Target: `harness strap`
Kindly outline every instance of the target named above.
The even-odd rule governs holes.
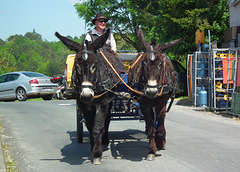
[[[147,50],[143,52],[147,53],[149,52],[150,53],[156,52],[157,53],[162,53],[160,51],[156,50]]]
[[[83,49],[85,50],[81,51],[81,53],[84,53],[95,54],[94,52]]]
[[[126,84],[119,74],[117,72],[109,61],[101,50],[99,50],[101,54],[112,69],[118,77],[123,83],[124,85],[132,91],[140,95],[144,95],[145,94],[137,90],[135,90],[132,88],[127,84]]]
[[[140,95],[144,95],[144,93],[134,89],[127,84],[125,82],[122,78],[124,78],[125,77],[127,73],[122,77],[120,76],[112,65],[104,54],[100,49],[99,52],[100,52],[102,56],[114,72],[120,80],[111,88],[109,89],[103,93],[99,95],[95,96],[94,97],[94,98],[98,98],[110,91],[112,91],[113,88],[118,84],[119,84],[120,81],[129,89],[135,93],[139,94]],[[136,65],[136,64],[141,58],[143,54],[141,54],[138,58],[133,64],[128,71]],[[163,85],[160,91],[161,92],[157,94],[157,96],[161,96],[163,92],[163,87],[164,89]],[[164,56],[164,70],[165,72],[166,64],[166,59]],[[169,108],[168,106],[168,111],[170,110],[174,97],[171,102]],[[151,50],[151,52],[153,51],[155,52],[155,50]],[[157,52],[159,53],[159,51],[156,51]],[[165,77],[165,75],[162,76]],[[164,81],[164,78],[163,79]]]
[[[117,86],[120,82],[122,80],[119,80],[114,86],[109,89],[105,89],[107,90],[101,94],[94,96],[95,99],[99,98],[105,94],[109,92],[111,92],[117,95],[118,96],[122,96],[122,97],[124,96],[120,94],[122,93],[118,93],[117,91],[117,93],[112,91],[113,88]],[[124,76],[121,78],[124,78],[128,72],[127,72],[126,72]],[[129,98],[128,94],[127,96],[124,97],[127,97],[129,100]],[[127,70],[129,71],[131,69]],[[110,62],[109,63],[110,65]]]
[[[122,93],[117,93],[112,91],[113,88],[117,86],[120,82],[122,80],[120,80],[111,88],[106,90],[106,91],[101,94],[94,96],[95,99],[99,98],[105,94],[109,92],[112,92],[117,95],[120,96],[120,95],[123,96],[123,95],[120,94]],[[139,58],[136,60],[139,61],[142,55],[142,53]],[[124,76],[121,78],[124,78],[128,72],[127,72],[126,72]],[[106,59],[105,59],[108,63],[109,64],[111,63]],[[130,67],[132,67],[136,64],[136,61],[133,65],[133,66]],[[127,97],[128,98],[129,98],[128,94]],[[127,70],[129,71],[131,69]]]
[[[133,64],[134,65],[130,66],[130,69],[132,69],[141,58],[143,54],[141,54],[138,58]],[[128,69],[128,71],[129,71],[129,70]]]
[[[163,80],[164,82],[165,72],[166,61],[164,56],[164,62],[163,66],[164,64],[163,68],[164,66],[163,73]],[[163,85],[159,94],[157,94],[157,96],[161,96],[163,91]]]
[[[106,90],[106,91],[101,94],[94,96],[95,99],[99,98],[105,94],[110,91],[112,91],[113,88],[119,84],[120,80],[111,88]]]

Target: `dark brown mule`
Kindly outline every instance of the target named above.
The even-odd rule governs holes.
[[[128,74],[128,82],[130,86],[144,94],[137,96],[140,107],[145,119],[146,125],[146,131],[148,135],[149,141],[148,153],[147,160],[154,160],[156,151],[164,148],[166,141],[166,131],[164,125],[166,110],[167,101],[171,98],[175,96],[175,92],[177,87],[177,81],[176,83],[175,73],[171,62],[163,52],[169,48],[181,42],[185,38],[179,39],[168,43],[157,45],[156,41],[152,40],[151,44],[145,41],[142,30],[137,27],[137,35],[142,45],[143,53],[138,54],[135,60],[137,60],[140,56],[140,59],[131,69]]]
[[[72,84],[77,93],[76,99],[77,101],[77,120],[79,120],[82,114],[84,115],[85,123],[90,135],[90,140],[93,159],[93,164],[101,164],[102,150],[102,146],[107,147],[108,143],[109,145],[108,130],[111,116],[110,115],[110,102],[115,98],[115,94],[108,92],[96,98],[96,96],[100,95],[110,88],[112,91],[116,91],[118,87],[113,87],[119,80],[116,75],[105,61],[101,55],[98,51],[99,48],[103,46],[109,36],[110,30],[108,31],[92,43],[86,41],[82,45],[71,40],[56,33],[55,35],[71,50],[76,51],[76,56],[73,68]],[[114,52],[109,49],[111,48],[102,49],[102,51],[107,58],[117,71],[119,73],[118,61]],[[80,121],[77,122],[81,125]]]

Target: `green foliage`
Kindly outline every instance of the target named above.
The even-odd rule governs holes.
[[[0,46],[0,74],[2,74],[7,72],[14,71],[15,69],[16,61],[13,55],[11,55],[11,51],[13,50],[8,51],[8,49],[6,49]]]
[[[27,32],[25,35],[25,37],[30,39],[31,40],[42,40],[42,36],[34,31],[36,30],[34,28],[33,32]]]
[[[65,68],[67,55],[75,52],[72,52],[65,47],[60,41],[56,42],[51,42],[43,41],[41,35],[34,31],[32,32],[27,32],[24,36],[20,35],[13,35],[8,38],[7,41],[0,40],[0,74],[15,71],[32,71],[39,72],[45,74],[49,76],[56,76],[63,75]],[[74,40],[77,42],[82,42],[83,37],[75,37],[73,38],[68,36],[69,38]]]
[[[92,20],[98,12],[104,12],[106,16],[111,19],[107,26],[111,28],[117,43],[117,50],[130,50],[141,51],[142,49],[136,35],[135,26],[140,26],[143,30],[146,40],[149,41],[154,38],[160,43],[168,42],[184,36],[185,41],[167,51],[167,55],[172,59],[176,59],[184,65],[188,53],[191,53],[196,50],[195,39],[195,33],[197,29],[205,31],[206,42],[208,42],[207,30],[211,30],[211,40],[220,43],[225,31],[228,27],[229,21],[229,16],[227,0],[166,0],[162,1],[132,0],[93,0],[91,5],[91,1],[81,1],[74,5],[80,18],[82,18],[87,22],[89,26],[93,27]],[[11,35],[6,41],[0,40],[0,74],[13,71],[36,71],[51,76],[62,75],[64,71],[65,67],[66,58],[68,54],[73,53],[64,46],[60,41],[54,42],[43,41],[42,36],[34,31],[28,32],[24,35]],[[81,37],[67,37],[80,43],[84,40],[83,34]]]
[[[109,25],[112,29],[118,45],[121,45],[121,46],[117,47],[119,49],[131,46],[135,48],[138,52],[142,50],[136,36],[135,28],[137,25],[142,27],[146,40],[150,41],[152,37],[156,39],[158,43],[164,43],[184,36],[186,38],[184,42],[173,48],[167,51],[179,60],[184,58],[186,59],[188,53],[191,53],[196,50],[195,39],[195,33],[197,29],[203,30],[205,32],[206,40],[208,40],[207,31],[211,30],[211,39],[215,41],[220,41],[224,34],[224,31],[228,28],[229,18],[227,0],[166,0],[162,1],[132,0],[120,0],[116,1],[112,0],[95,0],[92,5],[90,1],[81,2],[74,5],[79,16],[87,21],[89,26],[92,26],[91,20],[95,17],[96,13],[100,12],[104,12],[107,17],[110,17],[111,21]],[[123,41],[118,38],[122,38],[128,46],[122,46]]]

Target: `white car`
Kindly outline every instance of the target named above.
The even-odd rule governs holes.
[[[25,71],[21,71],[23,72],[13,72],[4,74],[0,76],[0,101],[9,101],[13,100],[25,101],[29,98],[34,98],[41,97],[45,100],[51,100],[54,94],[56,94],[57,89],[58,85],[51,82],[50,80],[51,78],[47,76],[40,73]]]

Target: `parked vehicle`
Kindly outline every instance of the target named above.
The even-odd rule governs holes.
[[[49,80],[53,83],[59,84],[58,85],[57,90],[55,95],[54,98],[61,99],[66,99],[64,96],[65,91],[66,93],[65,88],[63,83],[65,82],[65,76],[56,76],[58,77],[54,77]]]
[[[53,83],[55,83],[59,85],[59,86],[63,84],[63,81],[65,76],[56,76],[58,77],[54,77],[49,80]]]
[[[25,101],[29,98],[37,98],[41,97],[45,100],[51,100],[53,96],[56,92],[58,85],[51,82],[49,77],[43,74],[39,73],[26,71],[21,71],[23,72],[13,72],[4,74],[0,76],[0,101],[13,101],[17,100],[21,101]]]
[[[56,98],[59,99],[70,99],[75,98],[73,93],[72,93],[73,91],[68,87],[66,86],[68,86],[68,82],[67,84],[65,75],[62,76],[54,77],[49,80],[53,83],[57,83],[58,85],[58,87],[56,93]],[[66,87],[68,88],[68,90],[67,92]]]
[[[66,91],[64,85],[59,85],[61,86],[58,86],[56,93],[56,98],[59,99],[68,99],[65,97],[65,93]]]

